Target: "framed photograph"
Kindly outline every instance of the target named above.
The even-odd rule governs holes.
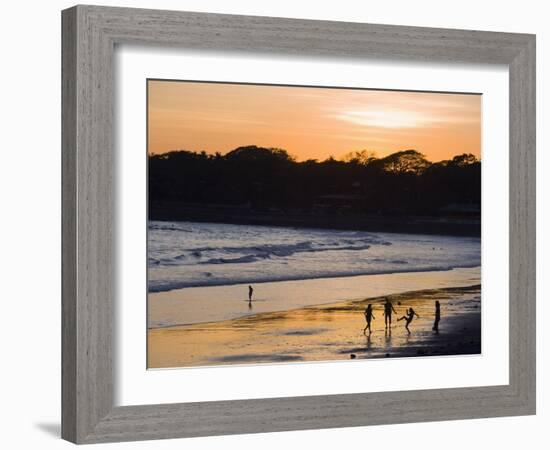
[[[76,6],[63,12],[63,331],[62,436],[77,444],[535,414],[535,39],[534,35],[87,6]]]

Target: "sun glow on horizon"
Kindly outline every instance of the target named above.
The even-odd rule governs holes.
[[[437,123],[439,119],[411,111],[396,110],[386,109],[380,109],[376,110],[360,110],[346,111],[336,115],[337,118],[362,126],[386,128],[417,128],[432,124]]]
[[[187,82],[154,80],[148,82],[148,152],[154,155],[176,150],[204,151],[224,154],[238,147],[249,145],[282,148],[296,156],[297,160],[337,158],[352,151],[367,149],[381,157],[405,149],[416,149],[433,162],[451,158],[456,154],[469,153],[481,158],[481,96],[473,94],[457,94],[357,89],[341,89],[243,84]]]

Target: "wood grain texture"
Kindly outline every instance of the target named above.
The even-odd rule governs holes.
[[[78,6],[63,12],[62,78],[63,84],[63,188],[63,331],[63,393],[62,436],[71,442],[85,443],[324,428],[530,414],[535,412],[535,41],[533,35],[319,21],[86,6]],[[160,405],[113,407],[113,368],[114,262],[113,258],[114,206],[113,164],[115,160],[113,113],[113,56],[115,44],[122,43],[180,47],[205,51],[255,52],[304,58],[314,56],[355,59],[374,58],[445,62],[507,64],[510,74],[510,383],[505,386],[301,397]]]
[[[535,409],[536,379],[536,296],[535,292],[536,282],[536,142],[535,42],[533,38],[519,53],[509,65],[510,82],[510,158],[509,162],[510,172],[509,197],[510,217],[509,225],[510,239],[510,279],[509,283],[510,301],[510,384],[518,389],[518,396]]]
[[[76,91],[76,62],[77,58],[76,47],[76,10],[72,9],[63,14],[62,19],[62,147],[62,297],[62,412],[62,435],[67,439],[74,441],[76,440],[76,372],[77,341],[76,328],[76,269],[77,265],[76,246],[76,105],[77,98]]]
[[[63,413],[62,436],[77,442],[92,433],[97,423],[111,411],[113,403],[112,343],[113,265],[112,238],[113,215],[112,130],[112,43],[107,35],[97,28],[83,8],[73,8],[63,14],[63,81],[67,95],[63,99],[63,132],[66,137],[63,141],[63,177],[66,181],[63,186],[63,210],[68,226],[63,232],[63,279],[68,288],[63,291],[63,385],[64,401],[71,405],[68,411]]]

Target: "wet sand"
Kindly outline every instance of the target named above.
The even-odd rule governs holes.
[[[481,354],[481,322],[480,285],[464,287],[426,290],[389,295],[397,312],[393,317],[392,327],[385,331],[383,313],[383,297],[321,305],[281,312],[262,313],[225,321],[152,329],[148,330],[148,368],[158,368],[267,363],[346,360],[372,358]],[[411,331],[410,335],[406,332],[403,321],[397,321],[411,305],[421,318],[415,318],[409,327]],[[368,303],[372,303],[375,319],[372,323],[372,333],[364,335],[365,320],[363,312]],[[441,319],[438,333],[432,332],[435,299],[441,302]]]
[[[241,284],[217,286],[192,287],[148,294],[148,328],[160,328],[174,326],[226,321],[246,316],[292,310],[347,301],[358,301],[363,299],[428,289],[442,289],[452,287],[463,287],[481,284],[481,267],[457,268],[449,270],[373,274],[339,277],[254,283],[254,301],[252,310],[248,308],[248,284]]]

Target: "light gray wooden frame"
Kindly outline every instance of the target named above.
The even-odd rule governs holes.
[[[62,259],[62,438],[78,443],[86,443],[357,426],[396,423],[535,414],[535,35],[257,17],[88,6],[76,6],[62,12],[62,175],[63,234]],[[112,358],[114,299],[113,226],[113,151],[113,51],[116,43],[146,44],[197,49],[354,58],[372,57],[424,61],[505,64],[509,67],[510,124],[510,279],[509,384],[500,386],[250,400],[114,407],[113,399],[113,369]]]

